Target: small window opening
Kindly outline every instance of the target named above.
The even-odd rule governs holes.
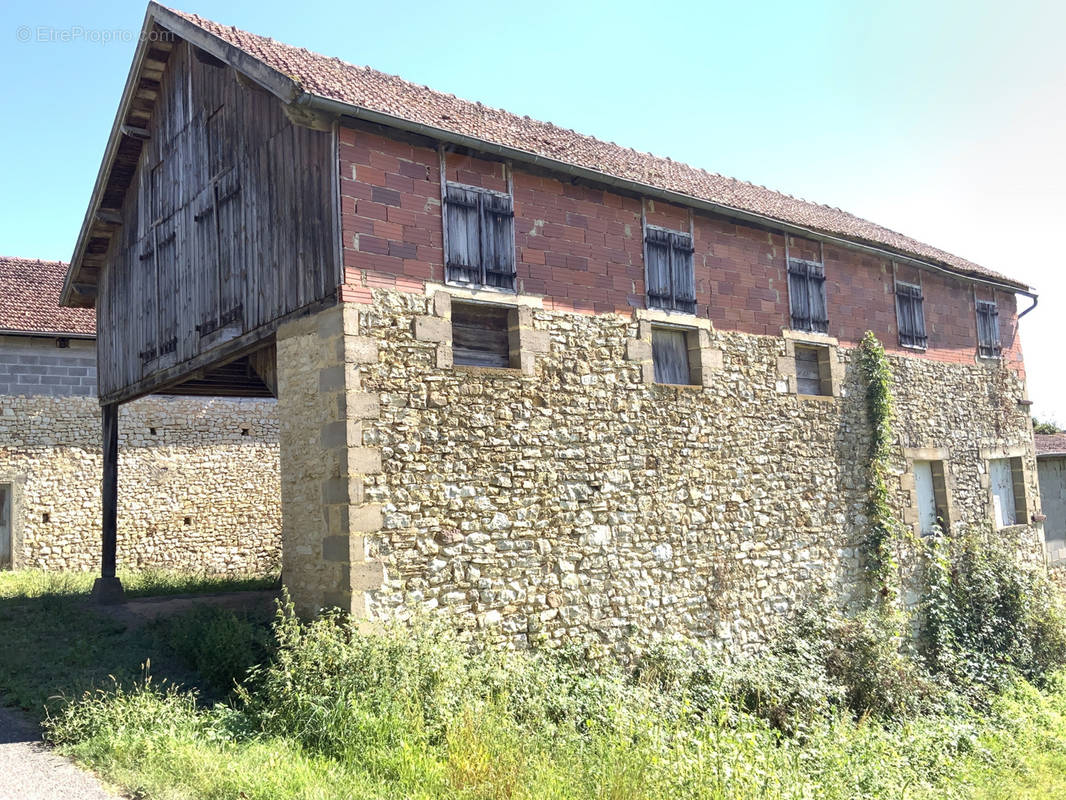
[[[453,364],[458,365],[500,368],[512,367],[511,326],[511,317],[514,312],[509,307],[471,303],[452,303],[452,313]]]
[[[42,513],[42,523],[50,523],[50,514],[49,512],[46,512]]]
[[[654,370],[654,379],[657,384],[688,385],[692,384],[686,331],[668,328],[652,328],[652,354]]]
[[[153,427],[150,427],[150,435],[155,436],[157,435],[157,428]]]
[[[70,339],[66,337],[60,337],[56,339],[56,347],[60,349],[64,349],[69,348],[70,344]]]
[[[244,436],[249,436],[250,434],[250,429],[248,428],[242,428],[241,431],[241,435]]]
[[[830,358],[830,349],[826,346],[802,345],[796,344],[795,349],[796,377],[796,390],[799,395],[811,395],[832,396],[832,380]]]
[[[192,518],[189,516],[185,516],[183,522],[184,526],[191,526],[192,522]]]

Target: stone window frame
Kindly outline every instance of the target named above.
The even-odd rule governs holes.
[[[903,454],[907,464],[906,472],[900,478],[901,489],[906,493],[909,500],[902,513],[904,523],[911,527],[914,533],[920,537],[926,535],[921,530],[920,511],[918,505],[917,488],[914,470],[914,461],[925,461],[940,465],[942,481],[942,495],[937,500],[937,507],[944,511],[943,532],[948,532],[953,524],[957,523],[960,518],[954,499],[955,495],[955,484],[953,474],[950,468],[951,462],[949,449],[945,447],[903,447]],[[935,480],[936,474],[934,472],[934,496],[940,495]]]
[[[417,341],[436,343],[436,368],[476,372],[484,374],[534,376],[537,355],[547,354],[550,349],[550,336],[548,332],[534,329],[533,310],[543,308],[542,298],[530,295],[504,294],[498,291],[479,289],[466,289],[444,284],[427,284],[427,314],[415,316],[412,322],[412,334]],[[451,309],[453,301],[483,304],[509,308],[508,326],[511,368],[453,365]]]
[[[783,328],[782,335],[785,347],[785,355],[777,357],[778,392],[791,394],[803,400],[830,401],[840,398],[844,395],[843,386],[845,367],[839,358],[839,342],[837,338],[822,334]],[[796,345],[819,348],[819,360],[822,371],[823,385],[827,384],[828,392],[820,395],[799,394],[796,375]]]
[[[1038,500],[1030,490],[1030,471],[1026,465],[1032,445],[1028,444],[1010,445],[980,448],[979,453],[983,468],[980,478],[980,484],[986,496],[986,517],[995,526],[994,507],[989,462],[993,460],[1009,460],[1012,474],[1016,521],[1014,525],[995,529],[1002,530],[1022,526],[1029,526],[1038,512],[1039,506]]]
[[[656,309],[635,309],[636,337],[631,337],[626,341],[626,361],[639,363],[642,383],[685,390],[689,388],[702,389],[712,385],[714,373],[723,370],[723,355],[721,350],[713,346],[712,338],[713,326],[710,320],[693,315]],[[655,380],[652,350],[652,336],[655,328],[668,328],[685,332],[689,359],[690,384],[658,384]]]

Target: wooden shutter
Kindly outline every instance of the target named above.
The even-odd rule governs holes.
[[[184,311],[180,307],[182,288],[180,278],[177,232],[177,221],[173,219],[157,227],[155,249],[157,292],[157,308],[159,332],[157,352],[160,358],[177,352],[179,315]]]
[[[807,267],[808,277],[808,294],[810,306],[810,314],[811,330],[822,333],[828,333],[828,320],[825,281],[824,268],[821,264],[808,263]]]
[[[909,347],[925,347],[927,343],[926,331],[924,317],[924,303],[921,288],[913,285],[898,283],[896,287],[897,321],[898,320],[900,344]]]
[[[797,383],[796,390],[798,394],[807,395],[821,395],[825,394],[822,378],[821,362],[818,350],[812,347],[806,347],[797,345],[795,349],[795,359]]]
[[[511,196],[484,191],[480,194],[481,208],[481,262],[484,269],[484,285],[501,288],[514,289],[516,277],[514,251],[513,222],[513,202]]]
[[[999,332],[998,307],[994,302],[984,301],[978,301],[977,306],[978,334],[979,354],[988,357],[995,357],[1001,354],[1001,346]]]
[[[665,309],[671,308],[673,304],[673,294],[671,290],[671,237],[670,232],[648,226],[645,235],[647,262],[647,295],[649,307]]]
[[[791,328],[799,330],[811,330],[811,315],[806,263],[801,261],[790,261],[788,267],[789,291],[791,312]]]
[[[509,311],[506,307],[472,304],[454,304],[452,310],[453,364],[486,367],[510,367]]]
[[[459,283],[480,285],[482,277],[481,270],[481,240],[479,230],[479,198],[477,192],[449,183],[446,188],[446,199],[444,213],[447,233],[446,280]]]
[[[218,237],[219,313],[218,324],[220,328],[231,326],[243,327],[243,297],[244,277],[239,266],[245,262],[245,249],[240,176],[236,169],[230,169],[217,179],[215,213]]]
[[[673,299],[673,309],[692,314],[696,314],[696,300],[694,282],[693,250],[692,239],[689,234],[674,232],[671,236],[671,256]]]
[[[686,333],[683,331],[658,328],[652,331],[652,345],[655,383],[687,385],[691,383],[689,365]]]

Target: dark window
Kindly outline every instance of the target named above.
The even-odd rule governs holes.
[[[693,249],[691,234],[646,225],[645,237],[647,260],[647,301],[650,308],[673,310],[691,314],[696,314],[696,301],[694,284]]]
[[[829,347],[796,345],[795,350],[796,376],[796,390],[799,395],[832,395],[832,383],[829,359]]]
[[[986,357],[999,357],[1001,353],[1001,347],[999,325],[998,308],[996,302],[986,301],[977,301],[978,350],[980,355]]]
[[[898,282],[895,285],[897,317],[900,344],[905,347],[925,349],[927,345],[927,339],[924,315],[924,302],[921,286]]]
[[[499,306],[469,303],[452,303],[452,327],[453,365],[505,368],[511,366],[510,326],[511,309]]]
[[[692,383],[689,362],[687,335],[685,331],[666,328],[652,328],[652,350],[655,382],[663,384],[687,385]]]
[[[513,205],[511,196],[490,191],[448,183],[446,188],[445,223],[447,248],[446,259],[446,281],[464,285],[515,289],[515,264],[513,234]]]
[[[788,268],[789,290],[791,310],[791,327],[796,330],[824,333],[828,333],[828,322],[824,267],[820,263],[790,258]]]

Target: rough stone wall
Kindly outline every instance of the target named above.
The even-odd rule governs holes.
[[[615,314],[589,315],[532,309],[532,326],[551,340],[530,371],[453,367],[435,342],[416,338],[435,302],[422,296],[378,289],[360,313],[360,331],[377,342],[378,358],[361,371],[361,390],[379,397],[378,418],[363,421],[363,445],[381,450],[382,473],[362,478],[366,500],[382,505],[382,529],[366,535],[367,556],[384,565],[384,584],[368,593],[370,615],[385,619],[427,609],[450,616],[462,627],[488,627],[509,643],[583,639],[620,651],[626,640],[686,631],[735,651],[759,647],[771,625],[819,585],[827,585],[846,601],[862,589],[860,560],[868,428],[851,349],[842,346],[833,351],[843,367],[840,397],[802,398],[783,388],[777,360],[786,354],[785,338],[712,330],[710,346],[721,351],[723,361],[706,388],[646,384],[640,364],[626,359],[628,343],[640,336],[637,322]],[[903,447],[948,447],[953,498],[962,523],[982,524],[989,519],[982,447],[1023,447],[1029,495],[1036,498],[1035,463],[1023,382],[1007,367],[892,356],[899,451],[894,501],[901,510],[913,502],[904,482]],[[1038,558],[1043,536],[1038,527],[1019,526],[1015,532]]]
[[[153,396],[120,407],[118,562],[120,567],[183,569],[210,573],[263,573],[277,569],[280,559],[280,508],[277,413],[274,401],[184,398]],[[101,441],[99,404],[94,397],[0,395],[0,482],[12,483],[14,497],[13,568],[94,570],[99,568]]]

